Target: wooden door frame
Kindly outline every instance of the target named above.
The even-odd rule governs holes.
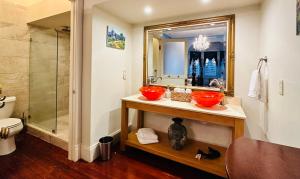
[[[70,72],[69,105],[69,125],[68,148],[68,159],[74,161],[78,161],[80,158],[81,132],[81,115],[82,109],[81,105],[82,87],[82,76],[83,44],[83,17],[84,5],[83,0],[70,0],[71,4],[71,27],[70,58]]]

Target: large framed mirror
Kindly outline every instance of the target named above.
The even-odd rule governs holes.
[[[149,26],[144,27],[144,85],[153,85],[190,88],[200,90],[220,90],[211,85],[213,80],[221,83],[224,88],[226,95],[234,95],[234,40],[235,36],[234,31],[234,25],[235,15],[223,16],[185,21]]]

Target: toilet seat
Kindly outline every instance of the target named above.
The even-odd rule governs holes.
[[[4,119],[0,119],[0,128],[5,127],[13,128],[14,127],[18,127],[16,126],[21,125],[22,121],[20,119],[16,118],[8,118]]]
[[[6,118],[4,119],[0,119],[0,130],[2,127],[6,127],[9,128],[9,136],[13,135],[19,132],[23,127],[23,125],[21,119],[15,118]]]

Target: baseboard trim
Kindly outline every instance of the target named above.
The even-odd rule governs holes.
[[[69,150],[68,155],[69,160],[71,160],[75,162],[77,162],[80,158],[80,144],[76,144],[78,145],[73,146],[71,150],[69,146]]]
[[[91,145],[92,146],[87,146],[81,145],[81,158],[86,161],[88,162],[92,162],[99,157],[100,153],[99,152],[99,144],[98,142]],[[120,139],[120,134],[121,130],[120,129],[116,131],[108,135],[108,136],[112,136],[114,139],[112,146],[118,143]]]
[[[93,151],[93,146],[91,146],[81,145],[81,159],[82,159],[87,162],[93,162],[93,158],[91,158],[91,154],[92,152],[90,151]]]

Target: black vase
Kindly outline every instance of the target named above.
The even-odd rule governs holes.
[[[187,131],[185,127],[181,124],[183,120],[180,118],[173,118],[174,123],[169,126],[168,131],[168,137],[171,145],[173,149],[177,150],[181,150],[184,146],[186,142],[187,138]]]

